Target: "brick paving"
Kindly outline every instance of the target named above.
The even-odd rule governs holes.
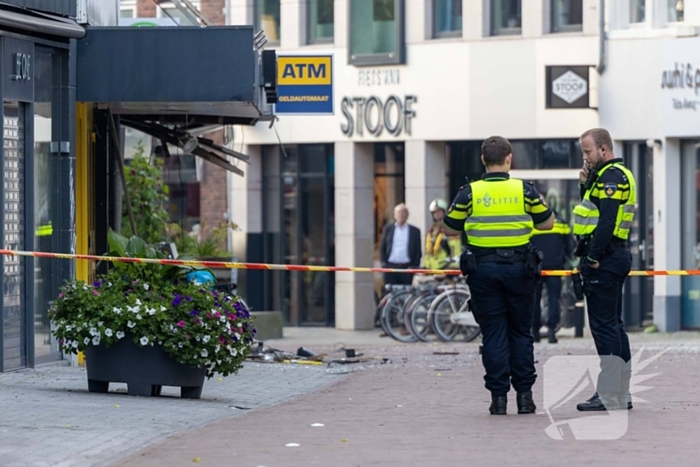
[[[192,465],[194,459],[199,465],[274,466],[299,466],[488,465],[544,466],[564,463],[571,465],[697,466],[696,449],[700,415],[700,389],[697,383],[700,372],[700,342],[695,334],[688,340],[673,338],[662,339],[639,335],[633,337],[633,353],[645,346],[642,361],[661,350],[669,350],[641,373],[648,374],[661,373],[643,384],[653,388],[640,394],[648,403],[636,402],[635,409],[630,412],[627,432],[622,438],[612,441],[553,440],[544,432],[550,421],[546,414],[516,415],[514,393],[509,395],[509,416],[497,417],[488,415],[489,396],[483,387],[483,373],[476,344],[450,345],[415,344],[395,346],[357,348],[367,354],[392,357],[392,364],[364,365],[342,379],[318,391],[233,419],[225,419],[200,429],[180,433],[117,462],[116,466]],[[535,348],[539,378],[534,390],[539,413],[543,410],[542,382],[543,364],[554,355],[590,355],[593,348],[590,341],[567,340],[558,345],[540,344]],[[594,389],[589,388],[555,412],[558,420],[581,417],[574,404],[591,395]],[[435,351],[458,351],[460,355],[434,355]],[[332,350],[332,346],[319,346],[319,350]],[[285,447],[289,443],[297,443],[300,447]],[[315,423],[323,423],[325,427],[311,427]]]
[[[515,397],[511,392],[508,417],[488,416],[489,395],[483,387],[483,374],[477,344],[403,344],[344,333],[343,342],[368,356],[388,357],[392,362],[315,367],[278,364],[248,364],[237,376],[207,382],[200,402],[173,398],[138,398],[117,394],[87,394],[84,369],[53,367],[0,375],[0,466],[132,466],[229,465],[258,467],[331,465],[338,466],[447,465],[453,464],[541,466],[565,463],[571,465],[697,465],[695,449],[700,416],[700,365],[700,335],[692,332],[673,335],[632,335],[634,353],[645,345],[643,360],[661,351],[668,350],[641,373],[658,375],[643,384],[652,388],[640,394],[648,403],[637,402],[629,415],[629,427],[623,438],[613,441],[575,441],[567,431],[564,441],[555,441],[544,433],[551,420],[543,412],[543,364],[552,356],[592,354],[591,340],[562,339],[559,345],[537,344],[538,381],[534,389],[539,414],[524,416],[515,415]],[[590,387],[555,412],[557,421],[580,417],[574,405],[594,391]],[[332,332],[326,341],[318,337],[307,347],[340,358],[332,349],[339,337]],[[302,334],[294,339],[270,342],[274,347],[294,351],[304,339]],[[453,350],[459,355],[435,355]],[[254,410],[236,410],[235,405]]]
[[[268,406],[316,389],[335,381],[341,376],[324,368],[249,363],[236,375],[225,378],[206,380],[201,400],[180,400],[178,389],[163,387],[163,394],[175,397],[146,398],[126,396],[126,385],[112,384],[110,394],[88,393],[85,368],[58,366],[0,374],[0,467],[82,466],[105,465],[171,434],[203,426],[220,419],[239,416],[248,411],[235,408],[254,409]]]

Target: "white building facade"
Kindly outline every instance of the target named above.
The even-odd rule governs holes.
[[[514,176],[534,181],[567,221],[573,205],[579,201],[578,178],[581,156],[577,138],[584,130],[599,126],[598,83],[600,9],[598,0],[229,0],[231,24],[256,24],[265,31],[269,48],[275,48],[279,55],[333,55],[333,115],[281,115],[272,129],[267,125],[235,130],[233,147],[253,156],[244,178],[234,178],[230,192],[233,219],[240,227],[233,245],[238,259],[254,262],[368,267],[378,264],[378,244],[383,226],[392,220],[393,205],[404,201],[410,210],[409,222],[420,228],[424,237],[432,222],[427,207],[437,197],[451,201],[465,181],[481,176],[480,143],[491,134],[507,137],[514,146]],[[340,329],[371,329],[380,279],[369,273],[246,272],[242,273],[246,296],[256,309],[283,310],[288,324],[333,325]]]
[[[617,150],[631,159],[632,167],[636,170],[641,209],[637,217],[639,224],[638,259],[633,269],[679,270],[700,268],[700,217],[697,212],[700,195],[700,39],[700,0],[641,0],[637,2],[614,2],[609,12],[609,28],[606,44],[606,68],[600,79],[600,121],[602,126],[609,128],[618,145]],[[640,306],[653,306],[654,321],[663,332],[700,327],[700,283],[696,276],[650,278],[638,283],[640,296],[645,297]]]

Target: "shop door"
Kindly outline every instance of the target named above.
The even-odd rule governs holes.
[[[634,174],[637,187],[637,209],[628,242],[632,258],[631,270],[649,270],[654,268],[653,234],[653,162],[652,152],[645,143],[634,143],[625,143],[623,155],[625,164]],[[653,277],[630,276],[626,281],[623,298],[623,319],[627,329],[632,330],[642,329],[653,322],[653,305],[654,283]]]
[[[681,250],[682,259],[681,268],[686,269],[700,269],[700,141],[696,140],[682,142],[682,221]],[[682,329],[700,329],[700,276],[685,276],[681,278],[682,288],[682,306],[681,325]]]
[[[13,250],[25,250],[25,110],[25,104],[4,100],[3,111],[3,235],[3,248]],[[0,338],[2,345],[2,358],[0,370],[5,371],[27,367],[27,328],[25,294],[26,280],[25,259],[17,256],[3,256],[3,285],[2,322]]]

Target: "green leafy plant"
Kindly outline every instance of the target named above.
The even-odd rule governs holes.
[[[224,222],[211,229],[209,234],[205,236],[200,240],[185,233],[176,225],[171,225],[171,240],[175,243],[180,254],[197,258],[227,258],[232,255],[223,246],[226,242],[229,227],[237,231],[237,225],[231,222]],[[206,227],[202,224],[202,230]]]
[[[149,244],[155,244],[166,239],[166,228],[170,217],[164,206],[168,199],[169,188],[163,181],[163,159],[156,158],[152,165],[144,155],[144,146],[140,140],[137,144],[137,149],[133,159],[125,169],[125,177],[135,221],[138,236]],[[128,237],[134,235],[128,215],[126,201],[123,205],[122,220],[122,234]]]
[[[250,350],[255,332],[250,313],[238,297],[215,291],[206,285],[188,280],[187,276],[194,268],[168,265],[131,262],[117,264],[92,284],[76,281],[69,282],[63,287],[50,312],[55,326],[53,332],[63,350],[68,353],[83,351],[89,346],[103,345],[107,347],[122,339],[131,339],[139,346],[160,346],[178,362],[198,368],[205,368],[209,379],[217,373],[225,376],[237,372]],[[110,256],[163,259],[164,254],[146,246],[146,241],[137,237],[127,238],[109,231]]]

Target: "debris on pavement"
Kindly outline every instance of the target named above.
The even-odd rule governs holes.
[[[324,427],[325,425],[321,423],[315,423],[310,425],[312,427]]]
[[[453,351],[437,351],[433,352],[433,355],[459,355],[459,352]]]
[[[299,447],[300,445],[301,444],[293,443],[289,443],[284,446],[286,447]]]

